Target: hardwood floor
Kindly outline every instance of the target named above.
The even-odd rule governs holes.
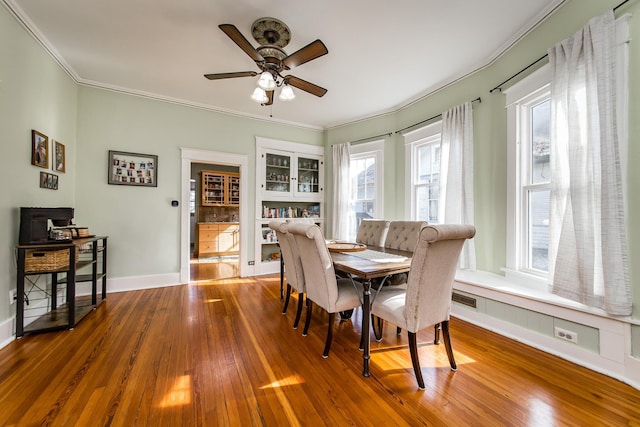
[[[25,336],[0,350],[0,425],[109,426],[149,426],[416,425],[542,426],[565,425],[640,425],[640,392],[620,382],[453,318],[450,331],[459,371],[451,373],[443,345],[434,346],[431,328],[419,334],[420,356],[427,390],[418,391],[409,356],[406,335],[396,336],[394,327],[386,327],[382,343],[372,342],[371,377],[362,378],[362,354],[358,349],[361,311],[357,310],[352,320],[336,324],[330,358],[322,359],[327,314],[315,309],[308,337],[292,327],[296,302],[294,298],[285,317],[281,313],[278,276],[249,279],[231,279],[108,295],[106,302],[79,323],[75,330]]]
[[[197,258],[192,258],[190,261],[190,277],[192,282],[198,282],[208,280],[213,280],[230,278],[234,278],[240,276],[239,265],[239,261],[237,258],[233,259],[224,259],[214,262],[199,262]]]

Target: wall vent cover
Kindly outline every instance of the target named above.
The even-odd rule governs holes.
[[[452,297],[452,301],[456,302],[460,304],[474,308],[476,308],[477,307],[476,302],[476,298],[471,297],[454,292],[453,291]]]

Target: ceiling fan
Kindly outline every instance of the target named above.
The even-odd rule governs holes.
[[[328,90],[292,75],[282,75],[282,73],[324,55],[329,52],[321,40],[316,40],[288,56],[283,49],[289,42],[292,34],[286,24],[274,18],[261,18],[252,23],[252,36],[261,45],[256,49],[233,24],[222,24],[218,27],[249,56],[254,60],[261,72],[248,71],[208,74],[203,75],[208,79],[212,80],[242,77],[254,77],[260,74],[258,85],[251,98],[263,105],[272,105],[275,87],[282,87],[280,99],[284,100],[293,99],[295,96],[290,86],[294,87],[319,97],[323,96]]]

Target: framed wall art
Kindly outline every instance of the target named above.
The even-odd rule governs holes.
[[[53,190],[58,190],[58,175],[53,174],[45,172],[40,172],[40,188],[52,189]]]
[[[108,162],[108,184],[139,186],[157,187],[157,168],[158,156],[145,154],[116,151],[110,150]]]
[[[49,140],[47,136],[35,130],[32,130],[32,139],[31,143],[32,149],[32,159],[31,163],[36,166],[44,168],[49,168],[49,153],[48,144]]]
[[[64,144],[60,143],[59,141],[55,140],[52,145],[53,145],[53,170],[64,173],[66,172],[66,165],[65,148]]]

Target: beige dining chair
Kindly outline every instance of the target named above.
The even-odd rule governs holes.
[[[348,278],[336,278],[332,260],[320,227],[314,224],[307,224],[295,222],[287,224],[287,231],[294,237],[301,259],[305,279],[307,310],[303,335],[307,336],[312,315],[313,304],[320,306],[329,313],[328,328],[323,357],[328,357],[331,346],[335,313],[351,310],[362,305],[360,298],[363,292],[361,285]]]
[[[425,221],[390,221],[389,228],[384,243],[384,247],[394,249],[413,252],[417,243],[421,228],[429,224]]]
[[[272,221],[267,225],[276,233],[284,265],[284,273],[287,284],[284,304],[281,314],[286,315],[292,289],[295,289],[298,295],[298,301],[296,315],[293,325],[293,329],[297,329],[301,315],[304,300],[305,288],[305,281],[299,252],[297,248],[295,240],[291,234],[287,232],[287,224],[283,221]]]
[[[388,231],[390,223],[388,220],[368,219],[363,219],[359,225],[356,237],[356,242],[371,246],[380,247],[384,245]]]
[[[409,347],[415,375],[420,389],[425,389],[418,355],[416,333],[424,328],[441,324],[443,339],[451,368],[454,372],[457,368],[452,349],[449,331],[449,324],[452,288],[459,256],[466,239],[474,238],[475,228],[471,225],[428,225],[421,229],[412,259],[406,289],[395,287],[384,287],[379,290],[372,303],[371,314],[395,324],[408,332]]]

